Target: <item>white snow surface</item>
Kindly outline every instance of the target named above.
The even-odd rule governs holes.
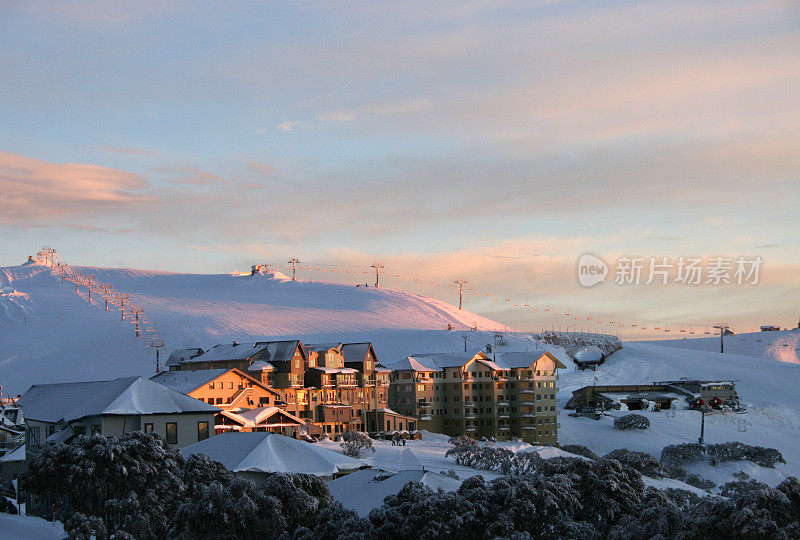
[[[646,416],[651,422],[650,429],[621,431],[613,429],[613,418],[627,413],[623,411],[612,411],[598,421],[587,418],[571,418],[563,407],[575,389],[594,384],[603,385],[646,383],[682,378],[717,380],[734,380],[742,404],[747,406],[747,414],[717,414],[705,417],[705,443],[737,441],[753,445],[777,448],[788,463],[777,465],[775,469],[764,469],[757,466],[748,473],[772,485],[789,476],[800,476],[800,403],[797,399],[797,390],[800,386],[800,365],[782,362],[774,359],[701,351],[637,342],[626,342],[621,350],[615,353],[596,371],[569,372],[561,375],[559,382],[559,443],[564,444],[584,444],[600,455],[618,448],[645,451],[659,459],[664,445],[697,442],[700,432],[700,412],[678,408],[672,412],[634,411]],[[677,407],[686,406],[682,400],[676,400]]]
[[[13,515],[4,513],[0,513],[0,540],[48,540],[52,539],[57,540],[63,539],[67,536],[61,523],[57,521],[53,523],[37,517],[21,515]]]
[[[279,434],[264,432],[227,432],[188,446],[181,451],[185,459],[194,454],[206,454],[212,459],[221,463],[229,470],[233,472],[292,473],[306,473],[324,477],[332,476],[342,471],[351,471],[365,466],[364,462],[330,450],[316,444],[298,440]]]
[[[800,364],[800,329],[778,331],[742,333],[724,337],[724,346],[726,353],[756,357],[763,357],[788,363]],[[720,353],[720,336],[712,337],[677,339],[638,342],[698,351],[702,351]]]
[[[266,339],[300,339],[304,342],[373,342],[380,360],[388,364],[418,352],[463,351],[465,334],[471,350],[493,342],[493,330],[502,330],[504,325],[439,300],[394,290],[361,287],[313,281],[293,281],[266,273],[253,276],[225,274],[185,274],[143,270],[72,267],[74,271],[94,274],[96,282],[111,283],[116,291],[130,295],[126,305],[142,306],[149,323],[142,324],[143,337],[135,338],[131,322],[123,321],[113,305],[107,313],[101,296],[93,291],[91,305],[87,300],[86,287],[80,286],[76,295],[74,283],[61,282],[56,271],[40,264],[0,267],[0,384],[7,395],[19,394],[35,383],[99,380],[138,375],[150,377],[155,373],[155,354],[144,346],[148,336],[147,327],[153,327],[167,344],[160,352],[162,368],[171,350],[187,347],[209,348],[219,343],[262,341]],[[523,350],[536,344],[526,335],[508,334],[509,350]],[[444,330],[451,323],[457,331]],[[468,331],[475,324],[479,332]]]

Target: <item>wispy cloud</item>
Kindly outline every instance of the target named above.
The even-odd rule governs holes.
[[[275,129],[286,132],[291,132],[305,125],[304,122],[298,121],[286,121],[277,125]]]
[[[125,209],[151,201],[143,192],[149,184],[138,175],[106,167],[87,164],[52,163],[11,153],[0,152],[0,220],[24,226],[27,221],[56,221],[65,215],[78,214],[97,214],[119,209]]]
[[[363,106],[351,109],[345,109],[329,111],[321,113],[318,117],[321,121],[330,122],[349,122],[353,121],[359,117],[377,117],[424,111],[431,107],[430,101],[426,99],[420,99],[418,100],[405,100],[369,105]]]
[[[121,154],[135,156],[153,156],[157,155],[157,152],[149,150],[138,148],[131,147],[109,146],[98,146],[93,148],[95,148],[104,152],[115,154]]]

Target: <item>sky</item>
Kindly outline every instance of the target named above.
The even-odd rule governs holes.
[[[455,301],[454,290],[391,281],[388,272],[420,275],[445,282],[464,277],[476,288],[520,300],[645,320],[704,325],[724,320],[740,330],[768,323],[794,327],[800,315],[800,219],[800,4],[792,1],[653,1],[631,2],[560,1],[219,3],[215,2],[11,2],[0,8],[0,265],[18,264],[43,245],[53,245],[71,264],[132,267],[205,273],[242,270],[257,262],[283,263],[292,256],[308,263],[387,266],[386,284]],[[757,284],[614,283],[620,257],[677,261],[681,257],[762,260]],[[569,325],[482,295],[468,298],[465,307],[519,328]],[[588,288],[578,283],[577,262],[587,252],[610,265],[607,281]]]

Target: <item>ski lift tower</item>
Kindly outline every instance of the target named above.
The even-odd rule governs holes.
[[[150,342],[146,343],[145,346],[151,349],[155,349],[156,359],[156,374],[160,373],[160,348],[163,348],[165,346],[165,342],[159,337],[156,336],[151,338]]]
[[[460,311],[462,309],[463,291],[463,284],[468,283],[467,279],[463,278],[459,278],[459,279],[454,280],[454,283],[458,285],[459,289],[459,302],[458,307]]]
[[[384,266],[380,263],[375,262],[370,267],[375,269],[376,276],[376,280],[375,287],[378,288],[379,286],[379,276],[380,270],[384,268]]]
[[[129,309],[134,315],[134,321],[130,321],[135,325],[135,333],[136,337],[141,337],[140,328],[140,316],[145,310],[141,307],[137,306],[133,306]]]
[[[296,266],[300,261],[296,258],[292,258],[287,262],[292,265],[292,281],[296,281]]]
[[[728,324],[724,323],[719,323],[712,327],[720,330],[720,353],[724,353],[724,340],[725,332],[729,330]]]

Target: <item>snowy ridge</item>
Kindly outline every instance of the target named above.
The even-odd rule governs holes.
[[[499,323],[435,299],[388,289],[366,288],[312,281],[293,282],[282,275],[189,274],[118,268],[72,267],[73,271],[94,274],[96,282],[111,283],[116,291],[130,295],[127,305],[140,305],[167,345],[160,351],[162,364],[172,349],[196,346],[207,348],[219,343],[277,338],[299,338],[306,342],[337,341],[374,341],[379,357],[388,364],[420,351],[446,351],[463,349],[465,333],[473,349],[493,342],[492,331],[504,328]],[[112,379],[128,376],[152,376],[155,371],[155,356],[143,346],[147,333],[136,339],[130,322],[121,320],[119,311],[104,311],[104,301],[94,292],[90,305],[83,284],[76,295],[74,283],[62,281],[57,272],[39,263],[0,268],[0,384],[8,395],[23,393],[31,384]],[[528,335],[509,335],[508,342],[519,350],[536,346]],[[444,331],[449,323],[458,331]],[[479,332],[467,331],[476,324]]]
[[[800,329],[767,332],[758,332],[742,333],[725,337],[724,344],[726,353],[756,357],[764,357],[787,363],[800,364]],[[637,343],[649,343],[655,345],[673,347],[692,350],[718,353],[720,349],[720,339],[718,335],[717,337],[660,340],[652,341],[642,341]]]

